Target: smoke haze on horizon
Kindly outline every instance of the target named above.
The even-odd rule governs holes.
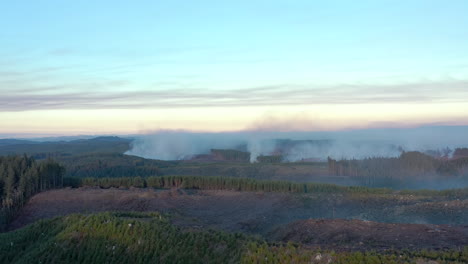
[[[408,128],[374,129],[325,132],[286,132],[252,131],[217,133],[202,133],[183,131],[161,131],[135,137],[132,147],[126,154],[138,156],[146,158],[166,160],[176,160],[189,159],[198,154],[208,154],[211,149],[238,149],[245,145],[245,150],[251,153],[251,161],[254,162],[259,155],[271,155],[277,146],[277,140],[326,140],[330,144],[321,145],[305,142],[293,147],[283,154],[286,161],[298,161],[311,158],[324,160],[328,157],[339,159],[360,159],[370,157],[396,157],[400,155],[402,150],[407,151],[422,151],[452,149],[463,147],[468,147],[468,126],[425,126],[427,127]]]

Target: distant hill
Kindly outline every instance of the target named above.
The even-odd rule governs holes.
[[[89,139],[80,139],[69,141],[36,142],[27,140],[7,139],[0,139],[0,155],[6,155],[25,154],[30,155],[38,159],[46,158],[50,156],[53,157],[59,157],[93,153],[125,153],[130,147],[131,139],[127,139],[114,136],[106,136],[102,137],[98,137]]]
[[[37,142],[30,141],[28,140],[10,139],[0,139],[0,146],[16,145],[23,144],[36,144]]]

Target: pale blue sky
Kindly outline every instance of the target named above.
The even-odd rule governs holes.
[[[463,0],[437,1],[422,0],[364,1],[203,1],[36,1],[1,1],[0,6],[0,103],[0,119],[6,126],[6,132],[45,132],[56,129],[48,126],[20,127],[9,119],[37,120],[37,116],[58,116],[44,122],[64,124],[56,111],[67,111],[89,131],[102,130],[85,122],[87,116],[113,117],[115,122],[110,127],[117,126],[120,117],[104,112],[115,109],[135,111],[134,115],[168,115],[169,109],[177,122],[169,126],[149,124],[168,122],[164,119],[141,118],[136,123],[126,123],[126,131],[159,128],[203,129],[189,125],[190,115],[197,108],[201,119],[210,120],[217,130],[241,129],[262,116],[279,113],[306,113],[325,121],[338,122],[336,118],[320,111],[317,104],[327,111],[349,107],[354,119],[370,122],[411,122],[400,118],[412,107],[419,105],[411,118],[420,122],[461,122],[464,110],[468,109],[468,2]],[[221,108],[220,113],[235,113],[228,117],[239,121],[233,126],[223,125],[224,117],[212,118],[210,108]],[[385,104],[400,112],[392,115],[390,110],[383,111],[380,119],[375,104]],[[257,116],[244,116],[256,107],[260,110]],[[83,132],[71,126],[63,131],[68,133]],[[441,106],[447,114],[434,117]]]

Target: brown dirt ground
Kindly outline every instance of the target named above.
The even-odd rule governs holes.
[[[52,190],[35,195],[29,201],[21,210],[18,216],[10,225],[10,229],[15,229],[44,218],[48,218],[75,213],[91,213],[107,211],[158,211],[171,213],[176,224],[187,226],[203,228],[209,227],[220,228],[231,231],[237,231],[246,229],[253,223],[260,223],[262,219],[271,218],[278,210],[292,206],[290,197],[286,194],[222,191],[188,191],[179,189],[165,190],[143,189],[134,188],[126,189],[112,188],[108,189],[90,188],[67,189]]]
[[[378,250],[401,249],[419,249],[424,248],[437,249],[456,248],[461,246],[468,245],[468,225],[462,226],[437,225],[419,224],[407,224],[381,223],[369,221],[337,219],[310,219],[308,220],[300,220],[279,228],[271,233],[270,238],[275,240],[299,242],[311,246],[330,247],[336,249],[357,249]]]

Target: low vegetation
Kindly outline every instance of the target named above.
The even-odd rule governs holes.
[[[170,224],[167,218],[157,213],[144,214],[140,213],[105,213],[94,215],[72,215],[45,221],[41,221],[20,230],[0,235],[0,263],[7,263],[238,263],[242,249],[246,239],[243,235],[218,232],[209,230],[203,231],[183,232],[178,228]]]
[[[53,219],[40,221],[16,231],[0,234],[0,263],[7,263],[247,263],[330,263],[397,263],[414,263],[418,260],[436,260],[440,263],[466,263],[468,259],[468,248],[446,251],[429,251],[411,252],[407,251],[371,252],[337,252],[306,248],[298,244],[268,243],[259,238],[213,230],[204,230],[182,229],[171,224],[170,217],[155,213],[103,213],[92,215],[71,215]]]
[[[247,251],[242,258],[242,263],[272,263],[276,264],[287,263],[326,263],[349,264],[381,264],[420,263],[436,263],[440,264],[445,263],[466,263],[468,260],[468,246],[461,250],[431,251],[390,251],[383,253],[378,253],[373,251],[363,252],[343,252],[325,251],[317,249],[309,249],[293,243],[281,244],[273,244],[253,242],[249,246]],[[430,261],[438,261],[436,262],[428,262]]]

